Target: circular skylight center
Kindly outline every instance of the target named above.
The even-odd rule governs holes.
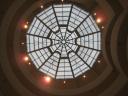
[[[27,41],[27,51],[33,63],[37,69],[38,70],[56,79],[70,79],[75,78],[81,75],[87,71],[87,70],[91,70],[91,69],[97,58],[100,52],[101,48],[101,42],[100,37],[101,39],[101,34],[99,29],[96,23],[90,14],[87,12],[74,5],[70,4],[65,4],[61,5],[53,5],[44,10],[35,16],[30,26],[26,36],[27,38],[26,43]]]

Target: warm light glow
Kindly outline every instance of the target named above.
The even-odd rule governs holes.
[[[100,27],[103,29],[104,29],[104,26]]]
[[[40,7],[42,10],[43,6],[43,5],[41,5]]]
[[[65,0],[60,0],[63,2]]]
[[[30,61],[28,64],[31,65]]]
[[[102,61],[98,60],[98,64],[99,63]]]
[[[96,14],[98,13],[94,13],[94,16],[98,15]]]
[[[97,18],[96,22],[99,23],[101,23],[102,19],[101,21],[101,18]]]
[[[85,74],[84,76],[83,74],[83,78],[86,78]]]
[[[29,24],[28,20],[26,23]]]
[[[51,81],[51,78],[48,76],[45,77],[45,82],[48,83],[52,82]]]
[[[28,25],[26,23],[24,26],[24,29],[27,29],[28,27]]]
[[[64,84],[66,84],[66,81],[64,81]]]
[[[26,43],[22,42],[21,45],[24,45]]]
[[[30,59],[26,56],[24,58],[25,63],[26,62]]]

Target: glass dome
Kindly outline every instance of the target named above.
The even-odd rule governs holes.
[[[56,79],[72,79],[77,77],[81,75],[92,68],[97,58],[100,53],[101,47],[101,33],[95,21],[89,13],[76,6],[72,4],[54,5],[55,4],[52,5],[35,16],[30,26],[26,35],[27,49],[28,54],[36,68],[47,75],[52,77]]]

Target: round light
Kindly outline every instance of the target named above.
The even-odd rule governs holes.
[[[84,76],[83,74],[83,78],[86,78],[85,74]]]
[[[26,23],[24,26],[24,29],[27,29],[28,27],[28,25]]]
[[[40,7],[42,10],[43,6],[43,5],[41,5]]]
[[[48,76],[45,77],[45,82],[48,83],[52,82],[51,81],[51,78]]]
[[[100,27],[103,29],[104,29],[104,26]]]
[[[102,19],[101,21],[101,18],[97,18],[96,22],[99,23],[101,23]]]
[[[66,81],[64,81],[64,84],[66,84]]]
[[[28,20],[26,23],[29,24]]]
[[[98,64],[99,63],[102,61],[98,60]]]
[[[21,45],[24,45],[26,43],[22,42]]]
[[[28,64],[31,65],[30,61]]]
[[[94,13],[94,16],[98,15],[96,14],[98,13]]]
[[[26,56],[24,58],[25,63],[26,62],[30,59]]]

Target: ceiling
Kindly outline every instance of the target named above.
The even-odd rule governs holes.
[[[0,96],[43,96],[41,95],[50,96],[106,96],[128,96],[128,57],[128,27],[127,29],[128,21],[128,0],[65,0],[64,3],[73,3],[82,8],[91,12],[92,15],[95,11],[97,13],[97,17],[103,17],[103,22],[98,26],[102,29],[102,52],[98,59],[101,60],[100,64],[96,63],[93,68],[97,72],[89,71],[86,74],[87,78],[85,79],[79,77],[76,79],[67,81],[66,85],[63,84],[61,80],[53,80],[53,82],[50,86],[40,83],[40,81],[42,74],[36,71],[34,66],[29,66],[24,63],[21,59],[24,54],[26,54],[26,46],[22,46],[19,44],[25,40],[25,32],[27,31],[21,28],[22,24],[27,20],[31,22],[32,18],[36,14],[40,11],[40,4],[43,4],[45,9],[46,8],[53,3],[60,3],[60,0],[42,0],[44,1],[36,0],[21,0],[23,1],[15,0],[5,0],[0,2],[0,45],[1,43],[0,52],[0,91]],[[101,28],[104,25],[104,29]]]

